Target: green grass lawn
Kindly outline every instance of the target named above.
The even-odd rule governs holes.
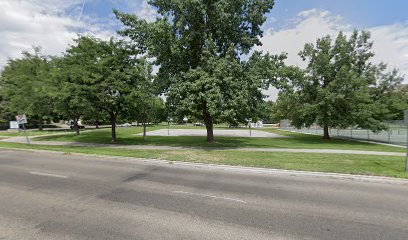
[[[379,151],[404,152],[406,149],[376,144],[366,143],[349,140],[341,139],[324,140],[319,136],[296,133],[289,132],[271,128],[263,128],[258,130],[266,131],[287,136],[287,138],[257,138],[235,137],[216,137],[216,143],[207,143],[204,137],[165,136],[150,136],[144,141],[142,136],[134,135],[143,132],[143,127],[130,127],[126,128],[117,128],[117,139],[119,144],[138,145],[154,145],[177,146],[202,147],[231,148],[243,147],[254,148],[293,148],[298,149],[302,148],[307,149],[339,149],[356,150]],[[110,129],[101,129],[98,130],[83,132],[80,136],[70,135],[48,136],[37,138],[37,140],[46,141],[68,141],[92,143],[111,143]],[[148,131],[156,130],[166,128],[166,125],[161,125],[157,126],[149,126]],[[204,127],[182,126],[170,126],[174,129],[185,128],[201,129]]]
[[[41,150],[49,150],[67,153],[98,154],[98,155],[117,156],[156,159],[163,159],[173,161],[185,161],[202,163],[221,164],[240,166],[270,168],[313,171],[358,174],[383,176],[403,178],[408,178],[408,174],[404,172],[405,157],[365,155],[339,154],[288,153],[258,152],[241,152],[229,150],[138,150],[86,147],[62,146],[38,145],[30,145],[15,143],[10,143],[0,142],[0,147],[25,149],[26,148]]]

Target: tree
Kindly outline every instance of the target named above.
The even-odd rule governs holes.
[[[10,109],[10,104],[8,100],[3,96],[2,89],[1,85],[0,86],[0,125],[0,129],[6,129],[8,122],[9,121],[13,119],[16,114],[13,113]],[[5,124],[2,127],[1,125]],[[0,80],[0,85],[1,83],[1,81]]]
[[[87,99],[87,88],[82,84],[84,81],[84,76],[86,76],[86,72],[81,71],[83,68],[77,68],[73,59],[66,57],[62,57],[53,59],[53,79],[55,106],[55,110],[63,117],[67,120],[73,121],[74,128],[78,136],[80,134],[79,129],[78,121],[87,113],[93,112],[93,107]]]
[[[229,1],[217,0],[207,1],[185,0],[152,0],[148,3],[157,8],[161,17],[151,24],[139,19],[134,15],[114,12],[127,28],[119,33],[131,38],[143,51],[147,50],[150,56],[155,57],[156,63],[160,68],[155,81],[160,90],[167,93],[172,104],[180,114],[191,115],[204,120],[207,130],[207,142],[214,142],[213,123],[219,117],[224,117],[230,120],[246,118],[245,114],[252,108],[251,103],[260,96],[259,91],[252,95],[254,86],[259,88],[262,84],[244,74],[248,66],[240,61],[241,54],[248,54],[254,45],[260,45],[260,38],[262,34],[261,26],[266,20],[265,15],[273,8],[274,0],[245,0]]]
[[[408,89],[405,85],[400,84],[403,80],[399,73],[395,70],[388,72],[385,71],[387,66],[382,63],[378,65],[379,70],[377,70],[377,78],[382,81],[377,82],[376,87],[373,92],[374,96],[376,100],[382,107],[382,114],[384,120],[400,120],[404,118],[404,110],[408,109]]]
[[[369,61],[375,54],[371,51],[372,45],[369,32],[364,31],[360,32],[354,31],[351,36],[347,38],[341,31],[334,40],[329,36],[318,39],[315,45],[310,43],[305,45],[304,49],[299,54],[304,61],[308,64],[304,75],[296,75],[292,80],[292,88],[285,93],[281,101],[286,102],[290,109],[287,114],[293,125],[299,128],[304,126],[309,127],[315,122],[324,128],[323,139],[330,139],[329,128],[343,128],[354,126],[370,129],[374,131],[378,131],[386,128],[382,121],[387,118],[387,105],[381,103],[385,93],[390,93],[402,80],[395,71],[391,73],[386,73],[385,64],[375,65]]]
[[[131,121],[135,120],[139,123],[141,122],[143,126],[143,138],[146,139],[146,125],[151,121],[161,121],[164,113],[165,115],[165,110],[163,100],[156,96],[155,96],[151,81],[147,81],[142,85],[140,86],[139,91],[135,91],[131,93],[128,97],[128,103],[124,117],[125,119]]]
[[[105,41],[91,37],[84,36],[76,40],[76,45],[72,46],[67,52],[67,58],[69,58],[73,67],[77,68],[82,75],[78,82],[86,93],[87,99],[92,106],[108,114],[111,122],[111,129],[112,142],[116,142],[116,123],[118,115],[122,113],[128,104],[128,97],[133,92],[139,90],[141,85],[144,85],[150,75],[151,67],[146,61],[144,57],[138,57],[139,52],[123,40],[110,39],[109,41]]]
[[[101,110],[92,106],[91,108],[87,110],[81,118],[82,123],[89,125],[93,125],[96,127],[94,128],[99,128],[100,125],[108,125],[110,124],[110,120],[108,115],[103,111],[99,111]]]
[[[38,120],[39,126],[39,130],[42,130],[43,122],[53,114],[54,102],[50,89],[52,85],[49,59],[45,56],[41,55],[40,48],[36,47],[33,54],[28,52],[22,52],[23,57],[19,59],[15,59],[9,60],[1,74],[1,85],[4,96],[10,104],[10,110],[19,114],[27,114],[29,118]]]

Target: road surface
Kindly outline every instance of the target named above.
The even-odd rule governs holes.
[[[94,239],[98,240],[107,239],[270,239],[408,239],[408,184],[370,182],[319,176],[292,176],[288,174],[268,174],[240,171],[227,171],[209,167],[187,166],[150,161],[120,159],[6,150],[0,151],[0,239]]]

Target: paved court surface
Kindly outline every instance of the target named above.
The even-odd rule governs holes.
[[[224,130],[214,129],[214,136],[239,137],[249,137],[272,138],[286,138],[286,136],[281,135],[262,131],[258,130],[251,130],[251,136],[249,129],[243,130]],[[161,129],[159,130],[151,131],[147,132],[147,136],[206,136],[206,129],[170,129],[169,133],[167,129]],[[135,135],[143,135],[141,133]]]

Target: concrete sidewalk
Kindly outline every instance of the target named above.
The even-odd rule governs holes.
[[[74,142],[56,141],[33,141],[35,138],[35,136],[29,138],[32,145],[38,145],[68,146],[91,147],[110,148],[119,149],[142,150],[230,150],[250,152],[278,152],[301,153],[316,153],[339,154],[346,154],[367,155],[390,156],[406,156],[406,153],[394,152],[368,151],[354,150],[325,149],[301,149],[279,148],[220,148],[198,147],[190,147],[168,146],[140,145],[107,144],[89,143]],[[26,137],[12,137],[10,138],[0,140],[1,142],[26,143]]]

